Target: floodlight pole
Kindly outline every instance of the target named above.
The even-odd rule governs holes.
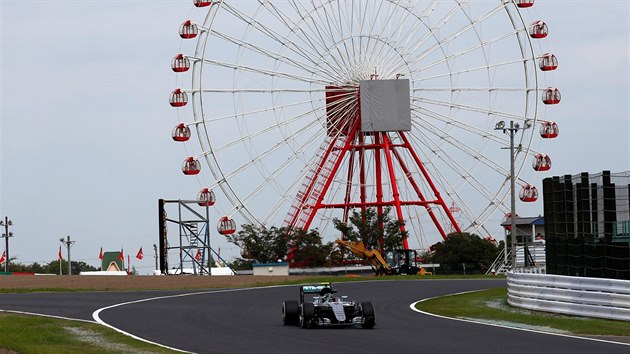
[[[65,240],[62,238],[59,240],[67,247],[68,259],[68,275],[71,275],[71,246],[77,241],[72,241],[70,240],[70,236],[67,236],[67,240]]]
[[[5,228],[5,233],[1,235],[3,236],[1,237],[5,238],[5,253],[4,272],[8,272],[9,266],[10,257],[9,256],[9,237],[13,237],[13,233],[8,231],[9,226],[13,225],[12,221],[7,218],[9,217],[5,216],[5,220],[4,221],[0,220],[0,226],[4,226]]]

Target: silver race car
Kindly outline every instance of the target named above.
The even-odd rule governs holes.
[[[330,283],[323,283],[318,285],[304,285],[300,286],[300,297],[299,301],[289,300],[283,302],[282,309],[282,317],[284,325],[298,325],[302,328],[310,328],[318,326],[352,326],[359,325],[363,328],[369,329],[375,327],[375,314],[373,306],[370,302],[358,302],[353,300],[349,300],[346,296],[335,296],[336,292]],[[317,294],[312,297],[313,301],[305,301],[305,294]]]

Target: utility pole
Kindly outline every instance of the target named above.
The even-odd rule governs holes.
[[[514,123],[514,121],[510,121],[510,127],[505,127],[505,121],[500,121],[495,125],[495,130],[502,130],[504,134],[509,135],[510,141],[509,149],[510,151],[510,194],[511,198],[510,215],[511,229],[510,229],[512,257],[511,258],[511,269],[515,269],[517,266],[517,253],[516,249],[517,245],[516,226],[516,205],[515,178],[516,180],[515,171],[515,150],[521,150],[521,144],[517,147],[514,146],[514,138],[517,132],[531,127],[531,123],[525,122],[524,127],[520,127],[518,123]]]
[[[64,238],[60,238],[60,242],[66,246],[67,247],[68,259],[68,275],[71,275],[71,246],[77,241],[72,241],[70,240],[70,236],[67,236],[67,240],[64,240]]]
[[[10,257],[9,254],[9,237],[13,237],[13,233],[8,231],[9,226],[13,225],[12,221],[7,218],[9,217],[5,216],[5,220],[4,221],[0,220],[0,226],[4,226],[5,228],[5,233],[1,235],[3,236],[1,237],[5,238],[5,255],[6,256],[4,266],[4,271],[8,273]]]
[[[156,244],[153,244],[154,253],[155,265],[155,270],[159,270],[158,265],[158,249]]]

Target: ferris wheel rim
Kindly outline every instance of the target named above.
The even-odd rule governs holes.
[[[202,141],[201,144],[203,153],[199,155],[204,157],[216,181],[216,186],[221,188],[230,202],[234,206],[230,214],[239,213],[247,220],[253,223],[265,224],[265,219],[269,219],[269,217],[261,218],[253,212],[248,209],[247,204],[239,194],[235,191],[235,187],[231,185],[229,176],[231,171],[223,171],[220,163],[216,156],[217,151],[213,148],[211,140],[209,137],[206,141]],[[214,61],[205,59],[206,51],[207,38],[203,43],[203,47],[200,49],[201,57],[195,53],[195,57],[200,59],[194,61],[193,68],[193,78],[196,78],[195,73],[198,72],[199,82],[197,87],[195,84],[195,79],[193,79],[193,100],[193,105],[194,124],[198,135],[208,137],[209,131],[207,124],[210,120],[205,119],[206,115],[204,111],[203,96],[204,93],[225,93],[234,95],[254,92],[254,89],[233,89],[230,93],[228,88],[223,92],[219,89],[204,89],[201,82],[201,77],[203,72],[204,64],[218,64]],[[507,118],[519,119],[525,122],[532,120],[535,126],[538,116],[538,94],[539,89],[538,82],[538,75],[533,75],[535,82],[533,90],[527,83],[525,88],[517,89],[527,92],[525,95],[525,112],[521,115],[511,114],[502,114]],[[535,62],[534,52],[532,47],[531,52],[532,56],[527,56],[523,55],[522,60],[524,66],[525,76],[527,78],[528,62]],[[525,140],[526,149],[522,154],[529,157],[533,138],[535,134],[532,132],[529,136],[529,141]],[[533,109],[533,116],[528,113],[530,97],[528,93],[531,91],[537,93],[532,101],[536,105]],[[472,88],[462,88],[470,91],[475,90],[483,92],[491,92],[501,90],[496,88]],[[492,201],[499,200],[503,201],[506,194],[501,192],[502,186],[492,198]],[[520,12],[516,11],[521,20],[521,26],[518,27],[522,30],[526,30],[527,26],[524,21]],[[500,63],[489,64],[486,57],[486,66],[482,68],[488,71],[491,66],[500,66]],[[229,6],[222,2],[218,2],[213,18],[224,5]],[[274,94],[281,93],[281,89],[272,89],[267,90],[273,98]],[[453,96],[455,91],[460,91],[462,90],[445,87],[443,91],[449,91]],[[525,164],[525,160],[524,158],[520,160],[518,175]],[[204,25],[208,34],[212,31],[212,21],[209,26]],[[466,108],[465,106],[455,107],[451,105],[450,110],[455,109],[462,109]],[[315,85],[315,82],[323,83],[323,80],[312,80],[311,85]],[[488,112],[496,115],[501,116],[502,112]],[[318,90],[312,89],[306,91],[312,94]],[[493,138],[496,142],[501,142],[494,135]],[[233,69],[240,74],[241,71],[236,69],[236,64]],[[311,104],[317,103],[315,99],[311,99]],[[295,89],[287,91],[296,92],[300,90]],[[296,151],[295,156],[302,147],[299,147]],[[503,198],[498,198],[499,194],[503,194]],[[507,3],[502,7],[507,10]],[[526,42],[531,46],[531,39]],[[442,50],[442,43],[437,47]],[[429,103],[439,104],[439,102],[434,101]],[[335,1],[327,1],[326,3],[332,3]],[[450,72],[443,75],[452,75]],[[246,67],[241,65],[240,68],[243,69]],[[428,89],[419,88],[420,91]],[[521,50],[523,50],[523,46],[520,44]],[[518,62],[517,58],[512,62]],[[264,3],[260,3],[264,8]],[[286,47],[281,47],[281,49],[286,49]],[[210,16],[210,10],[207,15]],[[434,91],[439,89],[433,88]],[[392,1],[384,1],[392,3]],[[503,139],[503,144],[506,142]],[[311,73],[313,77],[315,75]],[[424,102],[427,102],[425,98]],[[471,109],[472,107],[467,107]]]

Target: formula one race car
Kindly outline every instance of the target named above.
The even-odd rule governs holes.
[[[284,301],[282,307],[282,317],[284,325],[298,325],[302,328],[310,328],[318,326],[350,326],[359,325],[363,328],[369,329],[375,327],[375,314],[373,306],[370,302],[357,302],[352,300],[348,300],[346,295],[339,297],[334,295],[336,292],[330,283],[323,283],[319,285],[304,285],[300,286],[300,302],[291,300]],[[304,301],[305,294],[318,294],[313,297],[313,301]]]

